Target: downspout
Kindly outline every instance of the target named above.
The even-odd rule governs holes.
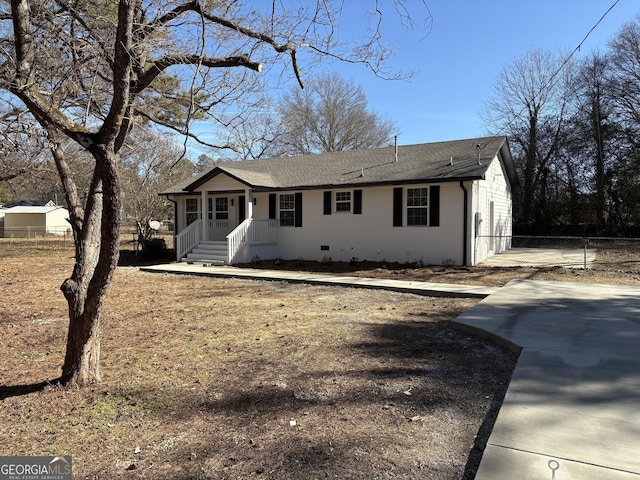
[[[467,266],[468,237],[468,191],[466,187],[465,188],[464,183],[461,179],[460,186],[464,193],[463,194],[463,258],[462,265]]]
[[[176,244],[178,215],[178,209],[177,202],[171,198],[170,197],[169,195],[166,195],[166,199],[171,202],[173,203],[174,209],[174,227],[173,232],[174,230],[173,238],[174,252],[176,255],[176,259],[179,263],[180,259],[178,258],[177,257],[178,253],[176,249]]]

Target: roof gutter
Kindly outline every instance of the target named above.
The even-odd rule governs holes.
[[[463,180],[460,180],[460,187],[463,191],[463,248],[462,265],[467,267],[468,236],[468,191],[464,184]]]

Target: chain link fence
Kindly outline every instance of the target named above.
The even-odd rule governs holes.
[[[510,249],[492,256],[481,265],[511,267],[516,266],[539,267],[556,267],[608,270],[640,272],[640,238],[571,237],[513,236]],[[477,244],[499,244],[496,237],[478,237]]]
[[[23,226],[21,227],[0,227],[0,246],[4,244],[16,247],[20,246],[41,248],[62,248],[73,247],[73,235],[71,229],[66,227],[45,227]],[[137,231],[134,227],[124,226],[121,231],[121,248],[137,251],[140,247]],[[174,241],[173,232],[164,227],[153,234],[153,238],[163,238],[167,248],[172,250]]]
[[[614,270],[629,272],[640,272],[640,238],[566,237],[522,236],[512,236],[511,241],[511,248],[503,252],[491,256],[479,265],[497,267],[559,267],[585,269]],[[0,229],[0,247],[4,245],[44,248],[73,248],[73,238],[70,228],[57,227],[26,227],[8,228]],[[121,230],[121,248],[136,251],[140,248],[135,227],[126,227]],[[488,248],[492,245],[508,244],[509,238],[500,237],[478,236],[476,240],[476,252],[483,248]],[[174,248],[174,239],[173,232],[164,226],[154,234],[154,238],[163,238],[168,249]]]
[[[51,227],[31,226],[9,227],[2,226],[0,229],[0,239],[3,243],[14,246],[18,246],[23,244],[31,246],[56,247],[64,248],[73,245],[73,236],[70,227]]]

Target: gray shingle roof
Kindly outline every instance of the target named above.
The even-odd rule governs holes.
[[[427,183],[479,179],[483,178],[490,162],[499,152],[513,189],[518,187],[518,183],[506,137],[500,136],[402,146],[397,146],[397,160],[395,146],[379,148],[258,160],[221,163],[205,174],[164,191],[162,194],[191,192],[218,174],[227,174],[251,188],[259,190],[325,188],[336,186],[357,186],[427,182]]]

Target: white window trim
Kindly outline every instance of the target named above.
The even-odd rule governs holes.
[[[353,191],[336,191],[335,194],[334,208],[334,212],[338,214],[345,213],[351,213],[353,210]],[[348,204],[349,209],[338,209],[338,204]],[[348,195],[348,200],[340,200],[339,198],[340,194],[344,194]]]
[[[295,193],[283,193],[278,195],[278,216],[279,222],[281,227],[295,227]],[[282,197],[286,195],[291,197],[292,205],[292,209],[282,209]],[[284,225],[282,223],[282,212],[292,212],[292,223]]]
[[[186,198],[185,201],[185,219],[186,225],[190,225],[192,223],[196,221],[200,218],[200,204],[199,199],[195,198]],[[195,214],[195,218],[190,222],[188,222],[190,215]],[[195,202],[195,210],[189,210],[189,205],[193,206],[193,202]]]
[[[406,224],[407,227],[429,227],[429,187],[407,187],[405,192],[406,198],[404,208],[405,212]],[[425,194],[426,204],[417,206],[413,205],[409,206],[409,191],[414,190],[420,190],[425,189]],[[423,209],[426,211],[425,222],[417,224],[409,224],[409,212],[414,209]]]
[[[215,197],[214,204],[215,210],[214,212],[216,221],[217,220],[229,220],[229,214],[230,210],[229,208],[230,202],[228,197]],[[218,200],[221,199],[225,199],[226,201],[226,209],[224,210],[219,210],[218,207],[220,206]],[[219,213],[220,214],[224,214],[227,218],[218,218]]]

